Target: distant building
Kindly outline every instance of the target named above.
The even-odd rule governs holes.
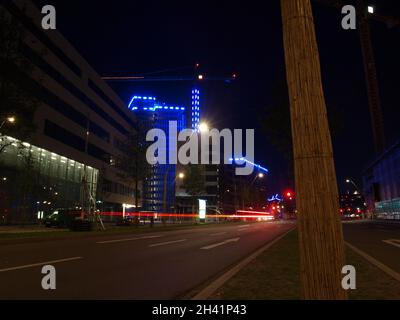
[[[177,132],[186,128],[186,118],[185,107],[179,106],[173,106],[158,102],[155,97],[144,96],[138,95],[134,95],[127,107],[135,113],[143,128],[146,132],[152,128],[162,129],[166,135],[166,144],[167,161],[169,151],[176,152],[175,144],[169,140],[169,121],[176,121],[177,125]],[[147,211],[163,212],[165,210],[171,212],[175,212],[175,192],[177,173],[177,165],[173,164],[157,164],[152,166],[150,176],[143,181],[143,208]]]
[[[29,1],[8,1],[1,8],[8,17],[12,17],[21,23],[25,34],[21,48],[21,54],[29,61],[33,72],[28,72],[23,68],[10,64],[7,71],[11,81],[25,89],[40,102],[32,120],[37,129],[27,141],[15,141],[0,157],[3,162],[1,171],[3,178],[8,179],[10,184],[20,171],[25,155],[31,154],[34,164],[32,168],[39,174],[35,184],[42,192],[30,196],[29,203],[34,209],[30,218],[38,211],[48,212],[59,207],[70,207],[82,204],[82,182],[84,169],[90,171],[90,182],[90,194],[96,200],[98,209],[102,211],[122,211],[123,205],[134,206],[134,183],[132,179],[124,178],[125,172],[116,166],[116,159],[122,152],[120,147],[127,134],[135,130],[136,120],[134,115],[117,95],[99,76],[63,36],[56,30],[44,30],[41,26],[42,13]],[[0,210],[10,213],[17,204],[3,183],[1,187],[7,200],[2,202]],[[25,145],[25,150],[21,151],[16,145]],[[14,138],[1,136],[2,141]]]
[[[395,219],[400,219],[400,141],[399,141],[389,148],[372,163],[368,167],[365,171],[363,177],[364,194],[369,211],[375,213],[378,218]]]

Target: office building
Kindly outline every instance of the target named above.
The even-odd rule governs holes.
[[[363,177],[363,191],[368,210],[375,213],[378,218],[389,219],[395,219],[400,220],[400,141],[398,141],[389,148],[370,164],[365,171]]]
[[[185,107],[168,105],[157,101],[156,97],[138,95],[134,95],[129,103],[128,108],[134,112],[140,122],[142,127],[145,132],[154,128],[161,129],[166,135],[166,144],[167,164],[160,164],[152,165],[150,169],[150,173],[147,178],[143,181],[143,207],[146,211],[161,212],[175,212],[175,194],[177,171],[177,164],[169,164],[168,156],[169,152],[177,153],[175,142],[170,140],[169,135],[169,125],[171,121],[175,121],[177,126],[177,133],[186,127],[186,113]]]
[[[141,204],[134,203],[134,179],[116,165],[123,150],[122,146],[128,134],[134,132],[136,127],[135,115],[127,109],[126,105],[64,37],[56,30],[44,30],[41,26],[42,13],[29,1],[9,1],[1,8],[7,18],[22,24],[23,36],[20,55],[29,63],[29,68],[21,67],[21,64],[10,61],[2,71],[4,77],[26,92],[34,100],[39,102],[31,120],[35,127],[31,135],[24,141],[11,141],[14,137],[8,137],[6,126],[2,128],[2,144],[8,140],[13,143],[0,154],[2,160],[3,191],[7,200],[0,209],[8,214],[16,204],[12,196],[7,193],[6,181],[10,182],[21,170],[23,161],[29,154],[33,162],[32,168],[37,174],[36,187],[46,191],[29,197],[29,204],[34,204],[35,211],[49,211],[58,207],[69,207],[82,204],[82,193],[88,192],[97,204],[98,209],[105,212],[122,211],[122,205],[132,206]],[[81,189],[85,170],[91,172],[86,174],[86,181],[90,188],[86,191]],[[24,117],[15,109],[16,117],[15,126],[18,126],[18,117]],[[19,146],[25,146],[25,150],[21,151]]]

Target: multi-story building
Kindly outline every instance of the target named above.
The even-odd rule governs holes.
[[[178,132],[186,128],[186,118],[185,107],[179,106],[173,106],[158,102],[155,97],[151,97],[138,95],[134,95],[129,103],[128,108],[134,112],[141,123],[143,130],[147,131],[154,128],[163,130],[166,136],[166,140],[165,151],[167,158],[166,164],[156,164],[151,166],[150,173],[148,177],[143,181],[143,206],[146,211],[163,212],[168,212],[175,211],[175,195],[177,172],[177,164],[170,164],[169,153],[173,153],[177,154],[177,142],[175,138],[172,142],[169,136],[169,128],[170,122],[176,122],[176,130]]]
[[[90,193],[102,211],[121,211],[123,204],[134,206],[134,180],[116,166],[116,160],[121,154],[121,147],[127,135],[135,130],[136,124],[135,116],[117,95],[99,76],[64,37],[56,30],[44,30],[41,26],[42,13],[29,1],[9,1],[1,8],[4,12],[5,16],[21,24],[24,36],[21,46],[21,53],[29,63],[29,70],[10,62],[4,72],[9,81],[14,81],[16,85],[24,88],[39,104],[32,119],[35,129],[29,139],[20,143],[16,140],[0,154],[3,164],[2,174],[6,180],[11,181],[21,167],[24,156],[18,146],[25,145],[25,152],[33,156],[34,170],[39,173],[40,179],[36,181],[37,187],[49,191],[29,200],[37,205],[38,210],[46,210],[60,206],[67,207],[82,203],[82,180],[86,170],[86,181],[89,185]],[[2,136],[2,142],[12,138]],[[8,205],[14,205],[10,197]]]
[[[388,219],[400,219],[400,141],[398,141],[377,158],[374,162],[371,163],[365,171],[363,177],[363,183],[364,195],[369,211],[375,213],[377,217]]]

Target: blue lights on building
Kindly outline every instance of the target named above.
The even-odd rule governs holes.
[[[191,99],[191,128],[198,131],[198,129],[200,121],[200,93],[199,89],[195,88],[193,88],[191,94],[192,92]]]
[[[256,164],[251,161],[250,161],[243,157],[238,158],[238,157],[235,158],[230,158],[229,161],[234,162],[237,164],[241,165],[245,163],[245,162],[250,164],[251,165],[255,168],[268,174],[269,170],[258,164]]]
[[[270,202],[274,201],[278,201],[279,202],[283,200],[278,194],[274,194],[276,195],[273,195],[266,200]]]
[[[155,97],[149,96],[134,95],[131,99],[128,108],[134,112],[138,119],[143,125],[143,129],[147,131],[153,128],[161,129],[166,133],[168,133],[169,127],[169,121],[177,121],[177,128],[178,132],[186,128],[186,111],[185,107],[168,105],[158,102]],[[164,208],[163,204],[164,192],[165,187],[166,203],[165,207],[168,212],[174,211],[175,201],[176,165],[170,164],[158,164],[152,166],[150,176],[143,183],[143,208],[147,211],[162,212]],[[167,140],[167,151],[176,147],[169,140],[168,134],[166,134]]]

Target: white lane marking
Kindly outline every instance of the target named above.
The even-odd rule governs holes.
[[[154,247],[166,245],[185,241],[188,239],[181,239],[179,240],[169,241],[165,242],[157,243],[149,245],[149,247]]]
[[[131,241],[143,239],[148,239],[161,237],[163,235],[156,235],[154,236],[146,236],[140,237],[126,238],[122,239],[108,240],[96,242],[98,244],[115,243],[120,242]]]
[[[247,257],[225,273],[218,278],[191,298],[191,300],[205,300],[207,299],[230,279],[247,265],[263,252],[268,249],[294,229],[294,226],[292,228],[283,234],[282,234],[259,249]]]
[[[392,245],[400,248],[400,240],[398,239],[390,239],[386,240],[381,240],[385,243],[390,244]]]
[[[216,236],[225,234],[228,232],[218,232],[220,233],[215,233],[209,235],[211,236]]]
[[[243,228],[249,227],[250,226],[248,223],[247,225],[243,225],[238,227],[238,229]]]
[[[83,259],[83,257],[73,257],[69,258],[55,260],[47,261],[31,264],[24,265],[13,267],[8,268],[0,269],[0,272],[4,272],[22,269],[34,267],[44,265],[58,263],[76,260]]]
[[[369,255],[356,247],[345,241],[345,244],[349,247],[354,251],[363,257],[372,264],[374,265],[387,274],[397,280],[400,281],[400,274],[395,271],[378,260]]]
[[[231,242],[236,242],[240,239],[239,237],[237,238],[228,239],[222,242],[217,243],[200,248],[201,249],[206,250],[214,248]]]

